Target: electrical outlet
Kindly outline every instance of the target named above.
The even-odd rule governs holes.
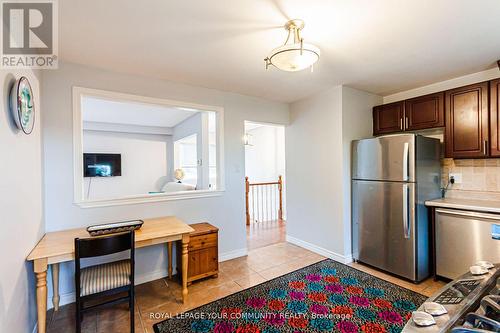
[[[449,176],[450,180],[453,176],[454,180],[454,183],[457,184],[461,184],[462,182],[462,174],[460,173],[450,173]]]

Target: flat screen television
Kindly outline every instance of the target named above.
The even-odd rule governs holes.
[[[108,177],[121,176],[121,154],[95,153],[84,153],[83,160],[84,173],[84,177]]]

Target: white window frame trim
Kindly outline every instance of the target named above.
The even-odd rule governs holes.
[[[196,163],[194,165],[186,167],[187,166],[182,166],[176,165],[177,154],[176,153],[176,144],[180,141],[194,136],[195,138],[195,142],[197,141],[198,135],[197,133],[194,133],[181,138],[177,140],[173,141],[174,159],[174,170],[179,168],[181,169],[194,168],[197,176],[196,181],[196,183],[189,183],[188,181],[188,184],[196,185],[197,187],[198,183],[198,169],[199,167],[197,162],[199,161],[197,156],[198,150],[197,151],[198,148],[196,143],[194,144],[196,148],[196,155],[195,159]],[[179,146],[181,145],[183,144],[179,144]],[[185,179],[182,180],[185,181]]]
[[[225,191],[224,154],[224,108],[219,106],[213,106],[181,101],[150,97],[117,92],[74,86],[72,90],[73,100],[73,158],[74,204],[84,208],[102,207],[156,202],[178,200],[193,199],[209,197],[221,196]],[[217,157],[217,190],[200,190],[163,193],[133,195],[116,198],[89,200],[85,200],[83,173],[83,126],[81,104],[81,100],[83,96],[89,96],[116,101],[129,102],[135,102],[162,105],[173,107],[181,107],[199,110],[216,112],[217,142],[218,142]]]

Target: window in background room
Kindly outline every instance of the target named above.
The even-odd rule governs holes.
[[[217,146],[216,137],[217,133],[216,132],[216,114],[212,112],[208,116],[209,143],[209,189],[216,189],[217,179],[217,163],[216,165],[217,157],[217,153],[216,144]]]
[[[185,175],[182,181],[184,183],[195,185],[197,185],[198,172],[197,145],[197,133],[189,136],[185,137],[174,142],[174,165],[175,169],[181,169],[184,171]]]

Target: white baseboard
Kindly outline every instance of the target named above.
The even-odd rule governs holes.
[[[136,275],[135,280],[135,285],[141,284],[155,280],[163,278],[167,276],[167,270],[165,269],[149,272],[143,273],[145,274]],[[248,254],[247,248],[239,249],[219,254],[219,262],[221,262],[240,257],[245,256]],[[60,299],[59,304],[61,306],[75,302],[75,292],[70,292],[72,293],[60,294]],[[52,300],[49,294],[47,305],[49,309],[53,308]],[[173,268],[173,272],[176,272],[176,268],[174,264]]]
[[[60,294],[60,298],[59,305],[61,306],[75,302],[75,292],[70,292],[72,293]],[[49,296],[49,298],[47,304],[47,308],[50,309],[54,308],[53,307],[52,301]]]
[[[345,262],[343,263],[347,264],[352,263],[354,262],[353,255],[351,254],[349,254],[345,256]]]
[[[347,256],[339,254],[321,247],[316,245],[288,235],[286,235],[286,241],[293,244],[306,249],[323,256],[328,258],[345,264],[353,262],[352,255],[347,255]]]
[[[145,273],[140,275],[136,275],[135,280],[135,285],[143,284],[144,283],[159,279],[166,277],[167,277],[168,273],[166,269],[161,269],[154,271]],[[175,275],[176,269],[176,265],[172,265],[172,270]]]
[[[247,248],[243,248],[239,249],[223,253],[219,254],[219,262],[221,262],[233,259],[240,257],[246,256],[248,253],[248,252]]]

